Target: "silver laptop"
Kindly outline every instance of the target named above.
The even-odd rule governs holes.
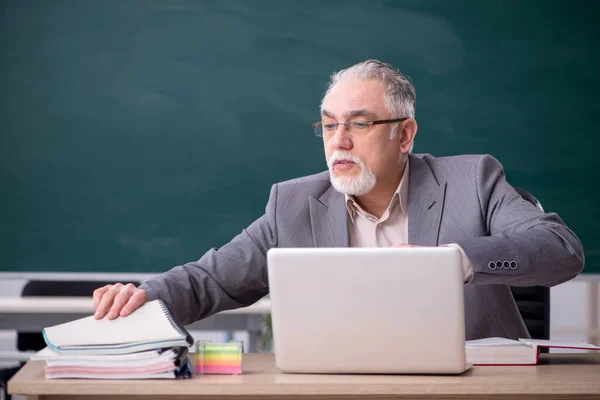
[[[455,374],[464,372],[467,368],[465,358],[465,329],[463,276],[460,251],[454,248],[305,248],[271,249],[267,254],[276,367],[284,372],[297,373],[397,373],[420,374]]]

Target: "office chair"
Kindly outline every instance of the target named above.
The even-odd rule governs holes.
[[[91,296],[94,290],[98,288],[115,282],[89,281],[47,281],[33,280],[26,283],[21,292],[22,297],[42,296],[57,297],[87,297]],[[46,345],[41,332],[17,332],[17,349],[20,351],[38,351],[44,348]],[[0,383],[4,400],[11,400],[11,395],[8,394],[8,382],[18,371],[25,363],[21,363],[21,365],[14,367],[0,370]],[[133,283],[137,286],[140,284],[135,282]]]
[[[542,286],[521,287],[511,286],[510,288],[514,297],[521,315],[532,339],[549,339],[550,335],[550,288]],[[536,198],[525,190],[519,188],[515,188],[522,198],[530,202],[544,212],[542,205]]]
[[[11,400],[12,396],[8,394],[8,382],[21,367],[22,365],[16,367],[0,369],[0,386],[1,390],[0,395],[1,393],[0,399],[5,400]]]

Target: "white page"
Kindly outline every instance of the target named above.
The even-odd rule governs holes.
[[[104,355],[127,354],[150,350],[153,349],[173,347],[184,347],[188,345],[183,338],[180,339],[149,342],[139,342],[127,344],[115,345],[87,346],[64,346],[60,348],[61,355]]]
[[[142,342],[150,342],[184,337],[172,326],[164,312],[159,301],[152,301],[143,305],[127,317],[119,317],[110,321],[106,316],[98,321],[92,316],[43,329],[46,337],[52,345],[57,347],[68,346],[101,345]]]
[[[108,375],[85,373],[77,373],[57,374],[51,375],[47,374],[45,375],[46,379],[62,379],[66,378],[69,379],[73,378],[94,379],[120,380],[127,379],[175,379],[176,377],[175,372],[166,372],[162,373],[134,374],[125,374],[116,376]]]
[[[513,346],[527,346],[527,344],[514,340],[505,338],[497,337],[489,337],[491,338],[486,338],[467,341],[465,342],[467,347],[496,347],[501,346],[499,347],[506,346],[506,347]]]
[[[581,341],[582,342],[568,342],[548,340],[538,339],[532,339],[520,338],[519,341],[525,343],[530,344],[535,346],[550,347],[554,347],[575,348],[579,349],[580,348],[585,349],[596,350],[600,350],[600,347],[592,344]]]
[[[91,367],[98,368],[102,367],[111,368],[129,368],[149,366],[154,365],[166,361],[174,361],[174,354],[168,354],[164,353],[153,358],[136,360],[118,360],[120,361],[113,360],[109,361],[73,360],[63,360],[59,358],[50,359],[46,360],[46,365],[52,367],[56,366],[69,367]]]
[[[31,360],[51,360],[55,359],[66,360],[91,361],[109,361],[113,360],[118,361],[139,360],[153,358],[159,354],[157,350],[149,350],[135,353],[127,354],[94,355],[75,355],[59,353],[48,347],[46,347],[30,357]],[[175,354],[171,349],[164,352],[173,354]]]

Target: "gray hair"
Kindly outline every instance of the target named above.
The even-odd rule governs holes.
[[[365,80],[376,79],[382,82],[385,88],[385,105],[392,118],[403,118],[407,117],[411,118],[415,118],[416,94],[415,88],[407,77],[391,65],[374,59],[370,59],[354,65],[340,71],[332,74],[324,96],[321,102],[321,112],[323,109],[323,104],[325,99],[335,85],[343,79],[350,77]],[[395,139],[396,135],[396,130],[399,124],[397,123],[392,125],[391,134],[391,139]]]

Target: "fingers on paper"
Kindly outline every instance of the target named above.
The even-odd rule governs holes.
[[[102,287],[95,290],[94,289],[93,296],[93,300],[94,308],[97,309],[103,296],[109,289],[112,285],[106,285]]]
[[[115,298],[120,292],[123,285],[122,283],[116,283],[116,284],[105,287],[107,289],[102,295],[98,305],[96,309],[95,318],[98,319],[103,318],[112,307]]]
[[[122,308],[119,315],[124,317],[130,314],[146,302],[147,300],[146,292],[141,289],[134,289],[133,293],[126,304]]]
[[[116,284],[103,287],[94,291],[94,304],[96,308],[95,318],[100,319],[106,316],[111,320],[121,316],[125,316],[130,314],[147,301],[146,291],[137,288],[131,283],[125,285],[121,283]]]

